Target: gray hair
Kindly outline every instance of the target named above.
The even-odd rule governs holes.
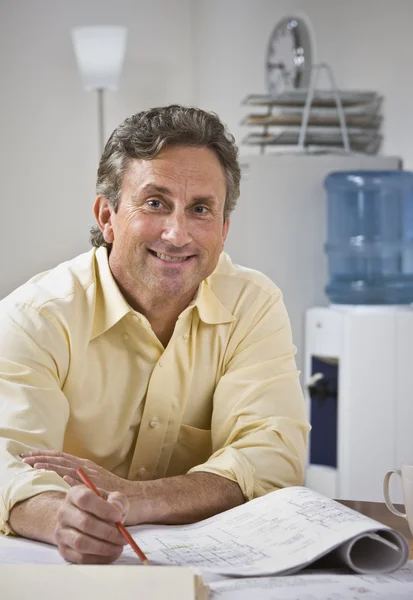
[[[238,161],[238,150],[233,137],[215,113],[204,111],[198,108],[172,105],[140,112],[128,118],[115,129],[107,142],[98,167],[96,190],[97,194],[103,196],[117,213],[119,205],[123,177],[132,159],[153,159],[163,148],[175,146],[206,147],[214,151],[224,170],[226,183],[226,195],[224,207],[224,218],[227,219],[235,207],[240,191],[240,169]],[[95,247],[112,245],[106,242],[100,229],[94,225],[91,230],[90,242]]]

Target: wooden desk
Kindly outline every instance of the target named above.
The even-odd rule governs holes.
[[[406,520],[393,514],[389,511],[385,503],[373,502],[337,500],[342,504],[351,508],[369,517],[395,529],[404,535],[409,542],[410,552],[409,558],[413,561],[413,539]],[[400,505],[395,505],[400,511],[404,512],[404,507]]]

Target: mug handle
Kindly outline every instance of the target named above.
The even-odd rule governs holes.
[[[392,474],[396,474],[401,478],[401,470],[391,470],[386,473],[384,478],[383,485],[383,491],[386,505],[389,510],[395,515],[400,517],[407,518],[407,514],[401,512],[396,508],[394,506],[390,498],[389,489],[389,482]]]

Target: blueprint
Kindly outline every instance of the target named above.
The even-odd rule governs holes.
[[[272,577],[233,579],[209,583],[212,600],[250,600],[257,597],[261,600],[413,600],[413,563],[409,562],[404,567],[393,574],[387,575],[355,575],[330,572],[324,573],[313,572],[285,577]]]
[[[303,487],[290,487],[266,495],[198,523],[180,526],[164,526],[146,525],[128,528],[135,540],[153,564],[190,566],[224,575],[247,576],[282,574],[295,572],[335,549],[335,558],[358,572],[388,572],[404,566],[408,558],[408,544],[401,534],[330,499]],[[131,549],[126,548],[119,563],[129,563],[133,554]]]

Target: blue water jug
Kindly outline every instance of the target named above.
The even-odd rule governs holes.
[[[328,198],[328,236],[325,248],[328,258],[329,280],[325,290],[331,302],[341,304],[407,304],[413,302],[413,172],[405,171],[361,171],[333,172],[326,177],[324,184]]]

